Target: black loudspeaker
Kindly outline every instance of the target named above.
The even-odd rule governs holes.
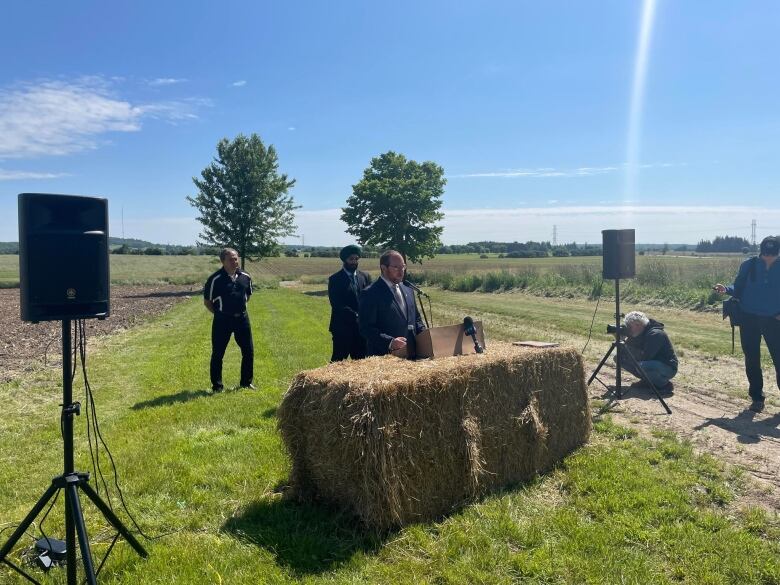
[[[602,230],[603,241],[602,245],[603,267],[603,280],[633,278],[635,274],[635,229],[624,229],[622,230]]]
[[[23,193],[18,196],[19,228],[19,255],[21,319],[30,322],[90,318],[103,319],[109,315],[108,201],[102,198],[64,195]]]

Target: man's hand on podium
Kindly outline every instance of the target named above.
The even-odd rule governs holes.
[[[391,342],[390,346],[390,350],[392,351],[400,349],[405,348],[407,344],[406,338],[402,337],[395,337]]]

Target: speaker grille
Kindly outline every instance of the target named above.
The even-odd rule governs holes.
[[[623,230],[602,230],[603,242],[602,248],[603,262],[603,279],[620,279],[633,278],[635,274],[635,229],[625,229]]]
[[[107,200],[101,198],[45,194],[19,194],[20,289],[21,319],[27,321],[37,321],[105,317],[109,315],[108,217]]]

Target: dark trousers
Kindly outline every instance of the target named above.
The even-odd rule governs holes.
[[[210,376],[213,389],[223,389],[222,368],[224,355],[231,336],[234,335],[236,341],[242,352],[240,385],[247,386],[253,382],[253,369],[254,353],[252,333],[249,318],[246,312],[237,317],[216,312],[212,324],[212,351],[210,365]]]
[[[367,351],[366,340],[360,334],[356,326],[354,329],[336,332],[332,332],[333,344],[333,349],[331,362],[344,360],[350,357],[353,359],[362,359],[366,357]]]
[[[743,321],[740,327],[740,339],[745,361],[745,369],[749,384],[749,395],[754,400],[763,400],[764,396],[763,389],[763,380],[760,356],[761,340],[763,336],[771,356],[775,368],[778,387],[780,387],[780,321],[772,317],[761,317],[743,312]]]

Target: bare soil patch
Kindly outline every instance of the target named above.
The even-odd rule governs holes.
[[[754,480],[740,503],[760,506],[776,513],[780,512],[780,410],[768,400],[764,412],[758,414],[748,409],[750,403],[746,390],[743,398],[720,391],[719,381],[745,377],[740,361],[736,359],[721,360],[716,364],[704,364],[703,360],[686,356],[682,363],[680,372],[674,382],[674,391],[671,396],[661,395],[672,411],[668,416],[651,389],[628,389],[628,385],[636,379],[629,375],[624,375],[624,396],[618,400],[595,380],[589,388],[592,398],[606,400],[614,420],[645,435],[660,431],[670,431],[680,439],[689,441],[698,452],[707,453],[719,460],[740,467]],[[776,396],[774,371],[764,369],[765,393],[771,397]],[[605,367],[598,377],[612,389],[614,382],[614,368]]]
[[[35,324],[23,322],[20,317],[19,289],[0,289],[0,383],[17,378],[21,373],[45,367],[57,367],[61,362],[61,322],[54,321]],[[126,329],[168,310],[176,303],[201,293],[196,286],[156,285],[152,286],[113,286],[111,290],[111,314],[106,320],[86,319],[87,336],[102,336]]]

